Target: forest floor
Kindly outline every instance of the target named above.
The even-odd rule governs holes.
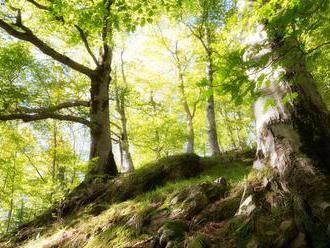
[[[133,248],[154,247],[188,247],[192,248],[215,247],[305,247],[305,235],[299,231],[288,207],[279,202],[276,193],[270,191],[265,174],[252,170],[253,157],[251,153],[224,156],[220,159],[208,158],[200,158],[195,155],[179,155],[160,160],[144,167],[129,175],[122,175],[113,180],[101,179],[81,185],[77,190],[69,195],[66,201],[59,206],[56,214],[52,211],[18,229],[14,234],[4,238],[0,241],[0,247],[29,247],[33,248],[80,247],[100,248],[107,247],[129,247]],[[252,202],[252,198],[257,201],[272,202],[271,207],[264,204],[260,209]]]

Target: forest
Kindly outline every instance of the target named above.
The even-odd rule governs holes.
[[[294,247],[330,247],[330,0],[0,0],[0,247],[54,248],[60,247],[121,248]]]

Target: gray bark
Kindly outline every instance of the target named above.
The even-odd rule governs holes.
[[[116,99],[116,109],[120,116],[121,128],[121,137],[120,142],[121,152],[121,170],[122,172],[126,172],[133,171],[134,169],[133,161],[130,153],[128,135],[127,127],[126,106],[126,97],[125,95],[128,88],[128,85],[125,73],[124,63],[123,56],[123,51],[121,54],[121,75],[123,80],[124,86],[124,87],[121,91],[118,86],[117,78],[115,78],[114,83],[115,83]]]
[[[26,41],[32,44],[42,52],[57,61],[67,66],[76,71],[86,75],[91,79],[91,87],[90,92],[91,98],[89,106],[90,108],[90,120],[80,117],[65,115],[57,113],[58,110],[75,106],[85,106],[85,103],[79,103],[76,100],[74,104],[64,105],[60,105],[54,108],[49,108],[43,109],[41,113],[33,110],[37,114],[31,114],[26,111],[23,113],[0,116],[0,120],[13,120],[20,119],[27,122],[48,119],[48,118],[82,123],[90,128],[91,136],[91,141],[90,158],[95,164],[89,174],[100,174],[117,175],[117,170],[112,151],[109,121],[109,90],[112,56],[112,22],[110,18],[113,1],[109,0],[103,1],[105,9],[102,28],[100,34],[102,45],[99,59],[93,54],[87,39],[87,33],[74,23],[73,25],[78,31],[82,41],[87,51],[92,58],[96,65],[96,70],[79,63],[67,56],[60,53],[42,40],[29,28],[24,25],[21,10],[17,10],[16,23],[9,23],[3,18],[0,19],[0,28],[7,32],[8,34],[21,40]],[[45,11],[51,10],[50,6],[42,5],[32,0],[30,1],[35,7]],[[58,19],[64,22],[64,18],[59,16]]]
[[[208,138],[208,144],[211,151],[211,156],[216,156],[220,155],[220,151],[219,147],[217,130],[215,114],[215,105],[213,89],[213,73],[214,75],[213,67],[212,52],[210,49],[210,36],[208,28],[207,27],[205,33],[206,39],[206,43],[205,43],[207,48],[206,51],[207,58],[206,67],[206,78],[208,82],[208,87],[209,93],[206,99],[206,126]]]
[[[120,119],[122,130],[120,144],[121,142],[122,156],[122,165],[121,170],[122,172],[126,172],[133,171],[134,169],[133,161],[130,153],[129,146],[128,136],[127,129],[127,122],[126,113],[124,109],[120,109],[122,110],[118,111],[120,115]]]
[[[114,175],[118,173],[116,165],[114,159],[112,151],[111,137],[110,128],[109,105],[109,86],[110,80],[109,71],[105,71],[101,78],[96,78],[92,79],[91,96],[91,109],[90,113],[91,119],[96,125],[96,127],[91,129],[91,138],[90,159],[92,160],[96,157],[96,161],[91,171],[91,174],[105,174]]]
[[[224,109],[220,108],[220,114],[222,117],[224,121],[225,126],[226,126],[231,143],[232,148],[236,149],[237,147],[235,140],[234,135],[227,113]]]
[[[316,217],[326,226],[330,224],[329,213],[330,200],[329,185],[330,133],[330,122],[329,113],[317,89],[315,80],[306,68],[304,55],[299,48],[299,44],[296,39],[279,37],[270,41],[271,56],[268,66],[270,66],[280,59],[285,59],[286,63],[280,68],[272,71],[265,69],[257,73],[268,73],[266,79],[271,81],[269,87],[265,82],[259,89],[262,95],[255,103],[255,109],[257,132],[257,159],[253,165],[257,168],[262,168],[269,165],[278,176],[283,190],[301,198],[309,207],[304,209]],[[289,93],[298,93],[298,98],[289,100],[285,105],[283,99]],[[275,99],[275,106],[265,107],[270,99]],[[286,75],[282,78],[279,77],[281,71]]]
[[[186,120],[188,135],[186,146],[186,153],[194,153],[194,146],[195,142],[193,120],[195,113],[196,109],[197,101],[194,103],[193,110],[191,111],[188,104],[184,85],[184,77],[183,73],[179,71],[179,78],[180,82],[179,87],[181,96],[181,100],[186,116]],[[181,71],[181,68],[177,68],[180,69]]]

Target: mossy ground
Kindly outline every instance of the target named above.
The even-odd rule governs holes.
[[[178,225],[177,231],[170,235],[178,236],[173,238],[172,247],[198,247],[197,244],[207,244],[206,238],[194,230],[194,218],[198,215],[189,216],[184,212],[186,203],[175,204],[171,202],[176,195],[196,185],[212,185],[214,180],[220,177],[226,178],[230,189],[235,187],[243,178],[247,176],[251,169],[252,160],[248,158],[233,161],[204,158],[199,161],[200,171],[194,172],[188,170],[197,170],[194,166],[186,168],[179,173],[183,175],[159,174],[154,178],[152,173],[144,168],[134,174],[140,175],[138,179],[127,176],[130,189],[140,190],[139,193],[127,196],[117,197],[116,201],[112,201],[107,197],[102,197],[83,206],[76,211],[45,226],[34,227],[30,226],[25,228],[35,228],[34,232],[29,231],[27,236],[20,242],[18,237],[24,234],[25,229],[21,229],[9,240],[0,243],[0,247],[93,247],[157,247],[153,238],[159,235],[160,228],[169,225]],[[219,199],[215,197],[200,206],[199,213],[210,206]],[[175,167],[168,167],[164,159],[161,164],[165,170],[174,171]],[[179,167],[181,163],[176,163],[177,159],[173,159],[169,161]],[[161,183],[154,182],[151,180],[167,180]],[[150,164],[150,171],[156,170]],[[235,207],[239,203],[236,198]],[[180,214],[174,214],[176,210]],[[196,205],[200,203],[192,202]]]
[[[51,211],[34,221],[17,230],[16,233],[0,241],[0,247],[53,248],[57,247],[120,248],[173,248],[177,247],[196,248],[219,247],[223,248],[246,247],[329,247],[329,239],[323,227],[308,216],[298,198],[282,190],[279,182],[271,171],[266,169],[262,172],[253,170],[251,155],[246,155],[221,158],[202,158],[192,154],[170,157],[148,165],[129,175],[122,175],[117,178],[106,181],[102,180],[83,185],[67,199],[69,206],[65,215],[51,217]]]

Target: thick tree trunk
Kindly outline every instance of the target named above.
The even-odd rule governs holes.
[[[115,175],[118,173],[113,154],[112,149],[110,130],[109,103],[109,94],[110,72],[106,70],[107,71],[101,71],[96,77],[92,78],[91,85],[91,110],[90,112],[91,120],[94,124],[94,126],[91,130],[91,137],[90,160],[96,160],[95,164],[92,168],[90,173],[94,175],[99,175],[97,174],[105,175]]]
[[[273,169],[274,173],[279,174],[282,189],[295,196],[299,196],[306,205],[304,209],[326,226],[330,225],[330,187],[328,178],[330,170],[330,124],[329,113],[322,101],[321,97],[316,87],[316,83],[311,75],[306,69],[304,56],[300,49],[296,40],[278,37],[270,42],[272,55],[269,66],[280,59],[285,59],[285,67],[279,68],[266,79],[272,81],[268,87],[266,83],[259,88],[263,94],[255,104],[255,109],[257,132],[257,159],[254,164],[258,169],[268,165]],[[285,103],[284,98],[293,93],[298,93],[298,98]],[[275,99],[275,106],[267,106],[270,99]],[[263,68],[262,73],[270,72]],[[284,72],[284,78],[279,77]]]
[[[220,155],[220,151],[219,147],[217,131],[215,113],[215,104],[213,90],[213,68],[212,53],[210,49],[210,41],[209,32],[207,28],[206,29],[206,46],[208,47],[207,51],[206,74],[206,78],[208,82],[208,86],[209,94],[207,95],[206,102],[206,126],[208,138],[208,144],[211,151],[211,156],[216,156]]]

